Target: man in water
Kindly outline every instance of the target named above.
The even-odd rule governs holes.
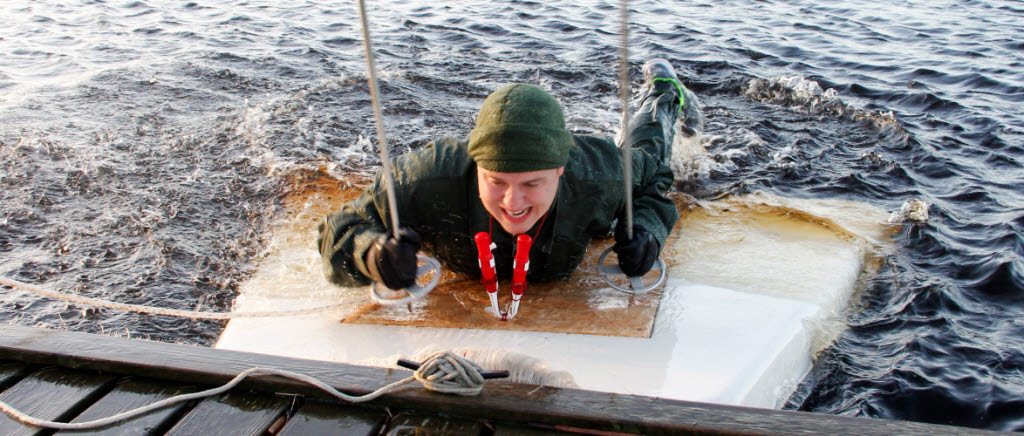
[[[482,231],[490,233],[498,278],[511,278],[516,235],[525,233],[533,237],[527,280],[537,282],[567,279],[580,264],[592,238],[608,236],[615,222],[615,248],[622,270],[631,277],[649,272],[679,215],[674,203],[665,196],[674,178],[668,165],[678,116],[684,116],[681,128],[688,134],[695,135],[703,121],[695,95],[680,84],[670,63],[662,59],[651,59],[644,66],[644,96],[631,122],[633,205],[626,205],[621,152],[611,139],[572,134],[566,129],[561,105],[543,89],[533,85],[515,84],[502,87],[487,97],[478,114],[476,125],[466,139],[447,137],[429,143],[422,149],[393,159],[398,214],[401,220],[400,237],[396,239],[391,229],[386,188],[380,174],[365,193],[322,221],[318,241],[326,277],[340,286],[361,286],[377,280],[393,290],[412,286],[416,277],[416,254],[421,248],[439,258],[448,269],[474,276],[481,275],[474,235]],[[633,209],[633,239],[628,239],[625,224],[626,207]]]

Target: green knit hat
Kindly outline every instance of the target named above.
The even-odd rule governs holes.
[[[540,87],[527,84],[513,84],[502,87],[486,98],[477,117],[476,127],[470,133],[468,151],[477,165],[491,171],[511,173],[534,171],[562,167],[567,163],[569,150],[573,143],[571,133],[566,130],[562,108],[556,99]]]

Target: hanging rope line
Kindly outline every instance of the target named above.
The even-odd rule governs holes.
[[[621,141],[620,148],[622,152],[626,209],[626,222],[627,236],[629,240],[633,239],[632,183],[632,160],[630,126],[630,112],[629,108],[630,86],[628,52],[628,29],[629,23],[628,18],[629,0],[621,0],[621,21],[619,59],[620,98],[622,107],[622,112],[620,136]]]
[[[475,395],[480,393],[486,378],[480,366],[469,360],[448,351],[440,351],[432,355],[409,377],[382,387],[368,394],[360,396],[350,396],[311,376],[279,369],[258,367],[247,369],[222,386],[199,392],[179,395],[108,417],[80,423],[63,423],[36,418],[18,410],[4,402],[0,401],[0,410],[15,420],[33,426],[61,430],[77,430],[92,429],[117,423],[171,405],[221,394],[233,388],[248,377],[271,375],[280,376],[312,385],[342,400],[353,403],[359,403],[369,401],[418,381],[429,391],[460,395]],[[491,377],[508,376],[506,372]]]
[[[372,46],[367,13],[364,0],[358,2],[367,66],[367,71],[372,103],[376,125],[377,136],[382,164],[382,170],[385,183],[393,236],[396,241],[400,240],[400,234],[399,221],[395,188],[384,127],[379,84],[377,80],[377,71]],[[427,283],[423,285],[415,282],[405,289],[407,296],[400,298],[385,298],[375,288],[379,285],[375,281],[371,287],[371,298],[379,304],[393,305],[410,303],[425,296],[437,286],[441,273],[441,265],[435,258],[419,254],[417,258],[426,264],[418,269],[415,276],[424,277],[433,271],[433,278]]]
[[[622,154],[625,206],[625,227],[628,240],[632,240],[634,236],[633,227],[632,156],[629,100],[631,92],[629,73],[630,68],[628,57],[629,36],[628,32],[629,22],[629,0],[622,0],[620,4],[620,17],[621,21],[620,32],[619,63],[620,99],[622,107],[621,129],[619,135],[619,146]],[[624,292],[636,294],[642,294],[659,287],[667,277],[666,267],[663,261],[659,256],[652,268],[660,271],[659,277],[650,285],[645,285],[640,276],[633,277],[627,276],[629,287],[619,285],[611,278],[624,275],[619,265],[605,264],[605,260],[613,250],[611,246],[600,257],[598,261],[598,271],[602,279],[613,288]]]
[[[376,122],[376,129],[387,193],[389,210],[391,217],[393,235],[396,240],[400,239],[399,234],[399,222],[394,184],[391,168],[383,121],[383,117],[380,100],[380,90],[377,78],[377,73],[374,55],[372,48],[367,14],[364,0],[358,2],[362,27],[363,39],[368,69],[368,78],[371,95],[372,105]]]

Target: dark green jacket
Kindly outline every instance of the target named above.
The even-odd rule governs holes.
[[[489,215],[479,199],[475,164],[468,155],[466,141],[448,137],[430,143],[421,150],[393,159],[393,167],[400,225],[416,231],[423,238],[423,250],[437,257],[446,268],[476,277],[480,274],[474,237],[477,232],[489,230]],[[528,280],[537,282],[565,279],[579,266],[592,238],[609,236],[615,221],[626,219],[621,153],[610,139],[576,135],[553,205],[531,250]],[[358,198],[327,217],[320,227],[319,245],[326,277],[340,286],[357,286],[371,283],[364,260],[368,249],[379,235],[391,231],[386,189],[379,174],[374,183]],[[641,150],[633,149],[634,224],[644,226],[662,246],[679,216],[674,203],[663,194],[671,187],[673,175],[666,163]],[[495,221],[492,230],[496,268],[500,279],[511,278],[513,259],[513,238]],[[536,225],[528,232],[532,237],[537,230]]]

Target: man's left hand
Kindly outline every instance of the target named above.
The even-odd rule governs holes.
[[[620,267],[625,274],[631,277],[640,276],[650,271],[659,253],[658,241],[642,226],[633,225],[633,239],[629,240],[624,228],[617,229],[615,237],[617,241],[612,250],[617,254]]]

